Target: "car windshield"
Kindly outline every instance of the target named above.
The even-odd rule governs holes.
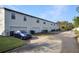
[[[15,33],[20,33],[20,31],[15,31]]]
[[[26,35],[28,33],[24,31],[22,31],[20,32]]]

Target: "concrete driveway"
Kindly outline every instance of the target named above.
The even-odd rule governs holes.
[[[27,44],[23,46],[7,52],[12,53],[78,53],[79,51],[78,46],[76,42],[74,36],[76,35],[71,31],[65,31],[67,32],[63,32],[56,34],[55,34],[44,36],[37,36],[36,40],[34,37],[34,40],[31,40],[29,45],[27,45]]]
[[[59,34],[58,34],[54,36],[62,40],[62,43],[61,46],[62,44],[61,53],[78,53],[79,51],[79,47],[77,43],[75,37],[74,39],[75,35],[72,31],[65,31],[67,32],[63,32]]]

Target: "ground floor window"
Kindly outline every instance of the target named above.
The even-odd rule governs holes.
[[[55,29],[52,29],[51,32],[55,31]]]
[[[14,31],[10,31],[10,36],[13,36],[14,35]]]
[[[35,31],[34,30],[30,30],[31,35],[32,34],[35,34]]]
[[[48,33],[48,30],[42,30],[42,33]]]

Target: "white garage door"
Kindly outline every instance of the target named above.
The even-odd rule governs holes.
[[[39,27],[32,27],[31,30],[34,30],[36,33],[41,32]]]
[[[10,31],[14,31],[21,30],[27,31],[27,27],[21,27],[11,26],[10,29]]]

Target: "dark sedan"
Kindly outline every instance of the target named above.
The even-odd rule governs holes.
[[[15,31],[14,34],[14,36],[23,40],[26,40],[32,38],[32,35],[31,34],[27,34],[27,32],[23,31]]]

